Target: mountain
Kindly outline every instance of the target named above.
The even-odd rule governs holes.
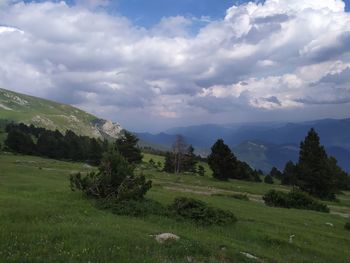
[[[61,132],[68,130],[73,130],[76,134],[99,138],[105,137],[116,138],[119,136],[123,128],[118,124],[111,121],[101,119],[72,106],[18,93],[0,88],[0,119],[18,122],[22,122],[26,124],[32,124],[38,127],[43,127],[52,130],[58,130]]]
[[[254,140],[250,141],[245,141],[238,145],[232,148],[233,153],[234,152],[238,159],[242,160],[250,164],[253,168],[262,170],[265,172],[269,172],[274,166],[281,170],[283,170],[286,163],[290,160],[296,162],[298,158],[299,153],[299,149],[298,145],[292,145],[294,144],[286,145],[277,145],[261,141]]]
[[[295,123],[280,123],[276,122],[256,123],[249,123],[218,125],[202,125],[176,128],[166,131],[167,134],[181,134],[185,137],[194,138],[199,142],[198,146],[210,146],[218,138],[223,138],[229,145],[234,146],[246,140],[260,140],[268,143],[281,144],[298,144],[303,140],[307,133],[311,128],[315,128],[321,138],[322,144],[330,146],[338,146],[350,150],[350,118],[346,119],[327,119]]]
[[[163,144],[169,147],[174,140],[177,133],[183,135],[187,142],[193,145],[200,150],[196,152],[205,155],[210,152],[210,148],[218,138],[223,138],[237,156],[240,159],[247,162],[255,168],[267,171],[274,166],[282,169],[288,160],[296,161],[299,153],[299,145],[311,128],[315,128],[320,136],[322,145],[325,145],[328,154],[336,157],[341,167],[350,172],[350,118],[348,119],[327,119],[296,123],[270,122],[245,123],[227,124],[223,125],[215,124],[209,124],[185,127],[173,128],[159,134],[138,134],[140,138],[156,144]]]

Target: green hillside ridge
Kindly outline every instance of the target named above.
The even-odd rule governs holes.
[[[32,124],[38,127],[41,127],[52,130],[58,130],[63,133],[67,130],[71,130],[77,134],[97,138],[108,137],[117,138],[122,129],[120,125],[99,118],[82,110],[66,104],[62,104],[48,100],[26,95],[3,89],[0,89],[0,119],[4,119],[27,124]]]

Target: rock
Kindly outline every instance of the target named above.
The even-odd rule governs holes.
[[[292,243],[293,241],[293,237],[294,239],[295,235],[291,235],[289,238],[289,243]]]
[[[118,124],[111,121],[107,121],[103,124],[102,129],[102,131],[106,134],[113,138],[119,138],[122,130],[122,127]]]
[[[249,253],[245,252],[240,252],[240,253],[250,259],[259,260],[259,258]]]
[[[195,257],[189,256],[187,256],[186,259],[188,263],[192,263],[196,262],[194,258]]]
[[[163,234],[159,234],[155,236],[155,240],[159,243],[161,244],[168,241],[176,241],[180,239],[180,237],[174,234],[170,233],[161,233]]]
[[[331,227],[335,226],[331,223],[328,222],[325,224]]]

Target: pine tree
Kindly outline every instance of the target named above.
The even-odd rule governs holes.
[[[163,171],[170,173],[174,173],[175,172],[174,165],[174,161],[173,154],[169,152],[167,152],[165,156],[165,161]]]
[[[328,157],[324,148],[320,143],[320,139],[318,135],[314,129],[311,129],[308,134],[304,141],[300,145],[300,151],[298,167],[298,180],[297,185],[303,190],[317,197],[324,199],[335,199],[334,190],[334,181],[328,163]]]
[[[205,174],[205,170],[203,166],[202,165],[198,165],[198,167],[197,172],[199,176],[204,176]]]
[[[281,181],[282,177],[282,173],[275,167],[273,167],[270,172],[270,174],[273,178],[280,179]]]
[[[194,149],[192,145],[190,145],[187,149],[185,156],[184,154],[183,162],[182,171],[190,172],[192,173],[196,173],[196,168],[197,160],[196,160],[197,158],[194,153]]]
[[[273,178],[270,174],[268,176],[267,174],[264,178],[264,183],[271,184],[273,184],[274,183]]]
[[[283,173],[281,181],[281,184],[286,185],[296,185],[297,183],[297,166],[291,161],[290,161],[286,163]]]
[[[100,162],[103,155],[103,149],[101,144],[100,141],[94,138],[93,138],[90,140],[88,157],[90,164],[95,165],[99,165]]]
[[[337,161],[334,157],[330,157],[328,161],[328,163],[331,173],[332,173],[335,187],[340,190],[350,190],[350,175],[341,169],[342,168],[338,166]]]
[[[11,129],[8,134],[6,141],[5,139],[5,144],[8,149],[17,153],[28,154],[32,154],[36,152],[36,147],[30,135],[22,132],[16,129]]]
[[[213,177],[220,180],[228,180],[232,175],[235,172],[237,160],[236,158],[230,149],[224,142],[221,138],[212,146],[211,150],[211,154],[208,157],[208,163],[213,172]]]
[[[134,135],[128,131],[124,131],[124,133],[122,137],[116,140],[115,145],[116,150],[119,151],[122,156],[131,164],[137,164],[141,163],[143,157],[140,150],[137,145],[139,139]]]

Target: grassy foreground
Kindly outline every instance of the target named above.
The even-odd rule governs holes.
[[[154,216],[143,218],[135,218],[124,216],[117,216],[107,211],[98,210],[90,200],[83,199],[81,193],[73,192],[69,189],[68,177],[71,172],[92,170],[92,168],[80,163],[64,162],[29,156],[0,155],[0,262],[328,262],[350,262],[350,232],[344,230],[344,224],[348,221],[345,217],[350,215],[350,193],[340,196],[340,203],[334,203],[333,215],[315,212],[290,209],[270,208],[261,203],[261,195],[273,187],[288,191],[286,187],[235,181],[224,183],[212,180],[207,172],[205,177],[197,177],[190,175],[174,176],[143,166],[137,169],[155,182],[147,197],[168,205],[176,196],[189,196],[203,200],[216,207],[231,210],[238,218],[238,222],[231,226],[222,226],[200,227],[190,223],[178,222],[173,219]],[[153,239],[152,235],[169,231],[181,237],[180,241],[160,245]],[[248,194],[250,201],[237,200],[229,197],[216,195],[229,193],[243,192]],[[249,259],[242,252],[253,255],[259,259]],[[152,158],[162,160],[161,157],[146,155],[145,160]]]

